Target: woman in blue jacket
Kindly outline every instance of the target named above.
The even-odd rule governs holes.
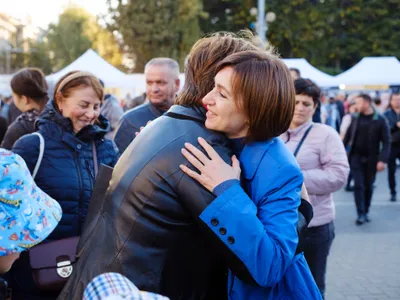
[[[293,116],[295,101],[295,91],[289,71],[277,57],[268,53],[247,51],[228,56],[217,68],[217,74],[215,78],[215,88],[202,100],[208,110],[206,124],[206,128],[224,132],[231,141],[236,156],[232,156],[232,166],[225,163],[212,148],[202,139],[198,139],[207,155],[188,143],[181,152],[200,173],[195,172],[182,165],[182,170],[202,184],[218,197],[202,212],[200,217],[219,238],[240,257],[249,270],[255,282],[255,286],[244,282],[230,272],[228,286],[229,299],[321,299],[321,295],[316,285],[302,253],[296,254],[298,242],[297,227],[301,188],[303,181],[301,171],[294,157],[277,137],[288,129]],[[240,164],[244,170],[241,174]]]
[[[48,239],[55,240],[76,236],[81,234],[95,180],[95,171],[94,152],[97,157],[97,166],[103,164],[113,167],[117,161],[119,156],[117,148],[113,142],[104,138],[110,127],[109,122],[100,115],[100,107],[103,100],[104,91],[98,79],[89,73],[75,71],[67,74],[55,85],[54,101],[49,102],[42,113],[37,123],[39,133],[43,136],[45,148],[43,158],[34,181],[41,189],[59,202],[64,213],[62,218],[57,227]],[[37,289],[32,281],[28,259],[28,255],[24,253],[11,272],[14,299],[55,299],[57,295],[46,293]],[[12,151],[20,155],[26,162],[29,169],[33,174],[39,155],[40,140],[38,136],[32,134],[21,137],[14,145]]]

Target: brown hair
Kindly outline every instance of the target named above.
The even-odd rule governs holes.
[[[308,79],[301,78],[294,81],[296,95],[305,95],[311,97],[313,100],[315,108],[319,103],[321,94],[321,91],[315,83],[309,79]]]
[[[226,57],[231,54],[242,51],[249,50],[257,50],[258,48],[255,44],[256,41],[253,34],[249,31],[242,31],[238,34],[221,32],[202,38],[194,44],[189,54],[185,67],[185,82],[182,90],[179,94],[175,101],[176,104],[188,106],[195,105],[201,105],[201,99],[213,89],[216,65]]]
[[[48,85],[46,81],[44,73],[40,69],[36,68],[25,68],[16,73],[12,78],[10,83],[12,91],[19,96],[24,96],[30,99],[43,106],[49,99],[47,91],[48,89]]]
[[[278,136],[283,133],[288,129],[293,117],[295,106],[295,91],[293,81],[289,70],[283,62],[279,59],[277,55],[263,51],[246,51],[230,55],[217,65],[216,71],[218,72],[227,67],[233,68],[232,85],[232,93],[234,96],[234,100],[238,108],[243,110],[248,119],[249,129],[247,141],[264,141]]]
[[[58,103],[64,98],[68,98],[73,91],[81,88],[88,87],[92,87],[96,94],[99,98],[102,103],[103,101],[104,93],[104,89],[100,82],[98,78],[91,74],[87,72],[71,71],[59,79],[55,86],[54,93],[54,103],[56,108],[58,109]],[[82,76],[77,76],[79,72]],[[69,76],[72,80],[67,80]],[[73,74],[77,74],[74,77]]]

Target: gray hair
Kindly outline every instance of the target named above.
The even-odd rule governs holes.
[[[158,58],[154,58],[150,60],[150,61],[146,63],[144,71],[145,69],[145,73],[148,67],[157,65],[158,66],[165,66],[169,68],[173,72],[171,73],[175,76],[175,80],[179,78],[179,65],[177,61],[173,59],[169,58],[160,57]]]

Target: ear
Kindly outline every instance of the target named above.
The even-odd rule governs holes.
[[[176,92],[178,92],[180,87],[180,79],[176,79],[175,82],[175,88]]]
[[[21,97],[20,95],[20,100],[24,105],[28,105],[29,104],[31,100],[27,97],[23,95]]]

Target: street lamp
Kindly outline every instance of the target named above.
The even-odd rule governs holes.
[[[273,23],[276,19],[276,14],[273,12],[268,12],[265,16],[265,1],[267,0],[258,0],[258,8],[254,7],[250,9],[249,14],[250,12],[250,15],[254,16],[258,15],[257,20],[256,28],[257,34],[263,42],[266,42],[266,36],[268,29],[268,23]]]

